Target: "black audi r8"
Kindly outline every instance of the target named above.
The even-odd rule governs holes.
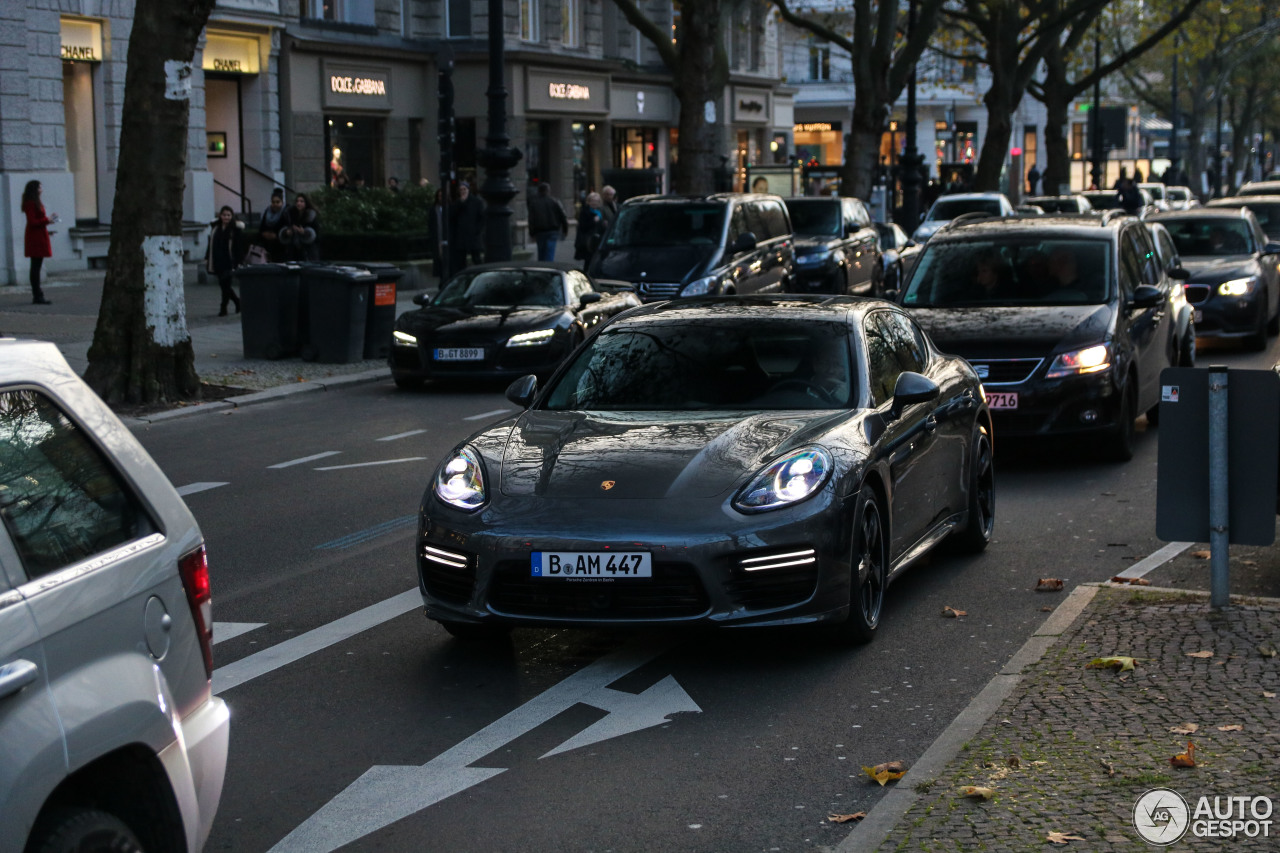
[[[908,314],[892,303],[862,297],[777,296],[699,297],[646,306],[607,322],[541,390],[532,375],[513,382],[507,396],[526,410],[470,437],[443,459],[422,499],[417,560],[426,614],[458,637],[485,636],[515,625],[632,626],[637,624],[751,626],[823,623],[843,641],[868,641],[880,622],[885,589],[908,565],[948,538],[961,550],[979,551],[988,544],[995,520],[991,423],[980,381],[966,360],[940,353]]]
[[[423,307],[400,315],[395,324],[389,362],[395,384],[403,388],[417,387],[426,379],[472,378],[514,378],[528,374],[547,376],[603,321],[628,308],[640,305],[639,298],[630,292],[604,294],[596,290],[590,278],[570,264],[552,262],[490,263],[469,267],[450,279],[432,299],[423,293],[413,300]]]

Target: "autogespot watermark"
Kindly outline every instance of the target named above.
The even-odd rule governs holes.
[[[1272,836],[1273,800],[1266,796],[1200,796],[1192,807],[1179,792],[1166,788],[1155,788],[1144,793],[1134,804],[1133,824],[1140,836],[1152,845],[1165,846],[1175,843],[1188,833],[1197,838],[1230,839],[1240,836],[1252,838],[1268,838]]]

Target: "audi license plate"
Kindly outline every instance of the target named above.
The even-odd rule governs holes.
[[[1018,394],[1015,392],[996,392],[986,391],[987,402],[990,409],[1004,409],[1006,410],[1018,408]]]
[[[479,361],[484,359],[484,348],[438,348],[434,350],[434,359],[437,361]]]
[[[646,552],[533,552],[531,558],[532,577],[539,578],[582,580],[608,580],[620,578],[652,578],[651,554]]]

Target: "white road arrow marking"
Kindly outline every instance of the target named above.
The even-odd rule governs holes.
[[[219,622],[215,621],[213,631],[213,645],[229,640],[263,626],[267,623],[227,622]]]
[[[230,483],[224,482],[198,482],[185,485],[176,489],[177,493],[181,496],[186,496],[228,485]]]
[[[626,647],[599,659],[420,767],[374,766],[273,848],[271,853],[332,851],[504,772],[506,768],[473,768],[469,766],[579,703],[610,712],[605,717],[543,757],[661,724],[673,713],[702,711],[670,675],[638,695],[614,690],[607,686],[665,652],[671,645]]]

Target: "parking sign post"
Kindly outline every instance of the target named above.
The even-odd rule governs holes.
[[[1211,606],[1216,609],[1226,606],[1229,601],[1229,526],[1228,417],[1228,367],[1220,365],[1210,366],[1208,380],[1209,402],[1209,525],[1211,565]]]

